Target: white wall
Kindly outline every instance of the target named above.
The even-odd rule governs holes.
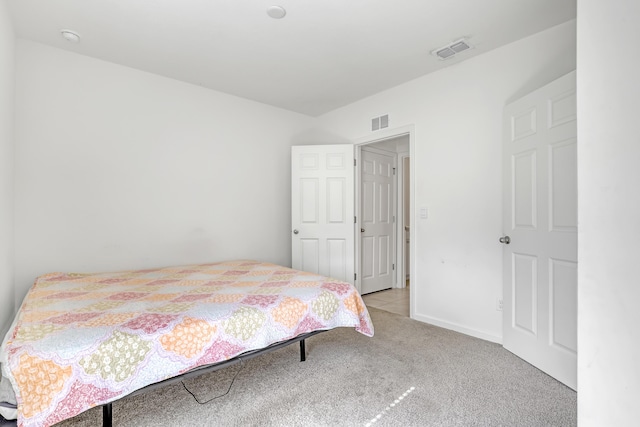
[[[640,281],[638,273],[640,226],[640,134],[638,127],[640,92],[638,73],[640,66],[640,50],[626,47],[626,41],[640,41],[640,3],[636,0],[619,0],[603,2],[598,0],[578,0],[578,116],[579,248],[578,397],[578,419],[580,426],[636,426],[640,421],[638,407],[640,396]]]
[[[6,2],[0,2],[0,341],[8,328],[14,312],[13,255],[13,166],[14,136],[13,132],[14,118],[14,98],[15,84],[14,71],[15,67],[14,54],[14,37],[12,25],[7,8]]]
[[[370,118],[389,113],[391,128],[415,124],[415,152],[413,156],[415,179],[415,210],[428,206],[429,219],[415,221],[416,241],[415,275],[412,279],[415,318],[494,341],[502,341],[502,313],[496,310],[496,299],[502,295],[501,259],[502,248],[497,239],[502,235],[501,153],[502,111],[507,103],[575,69],[575,20],[460,63],[365,99],[320,117],[322,131],[326,139],[338,142],[351,141],[370,135]]]
[[[297,141],[297,133],[309,127],[312,118],[28,41],[18,40],[16,50],[17,77],[16,96],[15,252],[16,298],[20,301],[37,275],[50,271],[99,271],[192,263],[239,258],[252,258],[290,265],[290,146]]]

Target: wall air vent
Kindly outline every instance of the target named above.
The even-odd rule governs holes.
[[[432,50],[431,54],[438,57],[441,60],[446,60],[451,58],[464,51],[471,49],[472,47],[467,40],[463,38],[455,41],[449,44],[438,49]]]
[[[381,129],[386,128],[389,126],[389,118],[388,114],[378,117],[372,119],[372,131],[376,131]]]

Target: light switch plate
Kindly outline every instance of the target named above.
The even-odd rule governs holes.
[[[420,218],[425,219],[429,218],[428,217],[428,211],[427,207],[421,207],[420,210]]]

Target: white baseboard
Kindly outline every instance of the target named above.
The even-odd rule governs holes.
[[[414,314],[413,319],[436,326],[451,330],[495,343],[502,344],[502,337],[489,333],[469,328],[458,324],[419,314]]]

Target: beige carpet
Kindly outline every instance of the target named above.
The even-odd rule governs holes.
[[[239,373],[228,395],[201,406],[179,384],[116,402],[113,406],[115,426],[458,426],[576,426],[576,393],[497,345],[376,309],[370,309],[376,331],[375,338],[367,338],[350,329],[344,328],[323,333],[307,340],[307,362],[298,362],[298,346],[294,345],[248,361]],[[224,393],[241,365],[234,366],[187,382],[187,387],[202,401]],[[58,425],[68,427],[101,425],[101,408],[95,408]]]

